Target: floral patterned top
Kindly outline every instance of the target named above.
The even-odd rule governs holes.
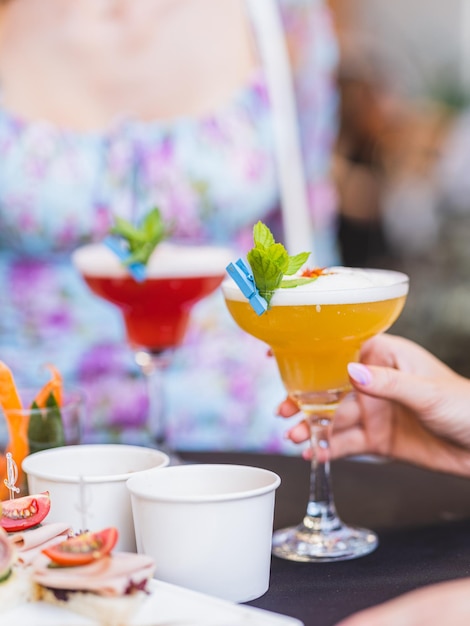
[[[274,162],[270,99],[262,66],[247,85],[221,109],[198,119],[181,119],[166,123],[122,119],[106,132],[82,134],[60,130],[49,123],[25,122],[0,107],[0,287],[0,358],[10,366],[19,384],[37,384],[41,365],[52,361],[68,381],[85,390],[88,409],[84,427],[85,441],[111,440],[136,441],[147,416],[148,402],[145,383],[126,344],[121,316],[112,306],[91,294],[71,264],[71,253],[79,244],[104,237],[115,213],[132,220],[156,205],[176,224],[176,237],[193,242],[229,243],[243,255],[252,244],[252,226],[259,218],[274,226],[279,193]],[[274,409],[285,395],[273,360],[266,356],[266,347],[237,328],[226,310],[219,291],[195,307],[184,343],[175,353],[165,374],[165,400],[170,443],[181,448],[285,450],[291,445],[282,439],[285,422],[273,418]],[[327,264],[336,260],[334,236],[335,195],[327,174],[336,128],[335,66],[338,57],[329,13],[321,0],[278,0],[292,61],[308,192],[316,230],[318,263]]]

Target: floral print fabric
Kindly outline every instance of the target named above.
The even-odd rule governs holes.
[[[78,134],[61,130],[48,123],[27,123],[0,107],[0,282],[3,296],[0,300],[0,358],[10,365],[20,383],[37,385],[43,363],[54,362],[69,383],[85,389],[88,406],[83,438],[88,441],[105,440],[138,441],[147,417],[148,405],[146,385],[126,344],[121,316],[112,306],[91,294],[71,264],[71,252],[82,243],[102,239],[116,213],[134,221],[156,204],[175,225],[175,236],[182,241],[231,244],[235,256],[244,254],[251,245],[252,225],[260,218],[275,227],[279,195],[274,160],[270,102],[262,66],[249,83],[224,107],[200,119],[179,119],[171,123],[145,123],[132,119],[119,120],[103,133]],[[165,374],[165,408],[171,444],[183,448],[209,448],[281,450],[289,449],[282,436],[285,425],[272,417],[276,404],[285,396],[274,362],[266,354],[266,347],[237,328],[227,313],[220,291],[195,306],[185,342],[175,353]],[[308,189],[316,231],[320,264],[335,262],[333,222],[335,198],[328,176],[330,154],[335,136],[336,93],[334,87],[336,48],[329,14],[321,1],[283,0],[279,2],[292,61]]]

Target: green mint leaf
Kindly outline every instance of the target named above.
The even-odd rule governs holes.
[[[247,258],[252,270],[255,283],[262,297],[264,297],[269,304],[273,294],[273,291],[279,287],[282,280],[283,274],[282,270],[279,266],[270,256],[267,250],[254,248],[248,253]]]
[[[283,286],[295,287],[294,281],[289,281],[291,285],[284,285],[283,275],[293,275],[302,267],[309,257],[309,252],[304,252],[291,257],[282,244],[276,242],[269,228],[259,220],[253,228],[254,247],[247,253],[247,259],[251,267],[255,284],[261,296],[265,298],[269,305],[275,290]],[[298,284],[304,284],[317,278],[299,278]]]
[[[143,244],[134,251],[126,260],[126,266],[134,263],[141,263],[146,265],[155,247],[152,242],[148,242]]]
[[[268,227],[259,220],[255,225],[253,229],[253,236],[255,247],[260,248],[268,248],[275,243],[274,237]]]
[[[165,229],[163,221],[160,212],[156,209],[152,209],[145,217],[142,223],[142,227],[145,234],[147,235],[147,239],[150,241],[156,240],[159,241],[165,236]]]
[[[279,243],[275,243],[265,250],[271,259],[279,268],[284,274],[289,266],[289,256],[286,250],[283,245]]]
[[[284,273],[287,275],[292,275],[296,273],[307,261],[310,253],[306,252],[302,252],[294,256],[289,257],[288,266]]]
[[[145,234],[126,220],[122,218],[117,216],[115,219],[115,226],[110,229],[111,234],[117,235],[122,237],[127,240],[129,244],[132,250],[132,246],[137,245],[141,242],[145,242],[146,238]]]
[[[298,286],[299,286],[313,282],[318,279],[318,275],[313,277],[302,277],[295,279],[290,279],[282,280],[281,284],[280,285],[281,288],[292,288]]]
[[[155,207],[145,215],[140,225],[136,226],[124,219],[118,216],[115,217],[115,223],[110,230],[111,234],[121,237],[126,240],[130,254],[124,263],[128,265],[135,263],[139,263],[146,265],[156,246],[163,240],[169,236],[170,230],[166,226],[163,220],[159,209]]]

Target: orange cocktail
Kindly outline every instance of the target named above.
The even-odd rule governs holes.
[[[332,390],[340,390],[349,387],[346,365],[357,358],[360,347],[365,340],[390,327],[403,309],[406,296],[402,287],[390,294],[382,289],[378,299],[373,289],[359,297],[365,302],[348,302],[349,298],[357,301],[358,292],[346,289],[336,292],[337,303],[322,304],[321,285],[312,284],[301,287],[281,290],[276,293],[266,314],[258,316],[247,301],[240,299],[235,287],[225,285],[226,301],[230,313],[241,328],[269,345],[276,359],[283,382],[289,394],[300,402],[303,395]],[[389,272],[390,279],[397,277],[396,273]],[[327,292],[326,301],[331,300],[331,293]],[[327,276],[319,278],[320,282],[327,280]]]
[[[241,328],[269,345],[276,359],[285,388],[303,412],[305,423],[309,425],[312,453],[310,495],[305,517],[299,525],[275,531],[273,538],[273,553],[282,558],[307,562],[325,562],[355,558],[369,553],[378,545],[375,532],[345,525],[337,515],[333,500],[329,471],[329,444],[333,417],[339,402],[350,388],[346,364],[358,359],[361,346],[365,340],[388,329],[395,321],[403,309],[408,291],[408,277],[400,272],[343,268],[332,268],[321,272],[314,281],[307,283],[297,280],[274,291],[267,311],[259,315],[255,312],[237,284],[231,280],[225,280],[222,286],[228,310]]]

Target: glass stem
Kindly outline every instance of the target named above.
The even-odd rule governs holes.
[[[167,358],[161,353],[153,353],[145,351],[137,351],[135,355],[135,359],[146,379],[149,406],[147,428],[151,441],[155,444],[157,448],[163,451],[167,451],[168,447],[166,429],[166,416],[164,390],[164,373],[167,363]]]
[[[312,454],[310,482],[310,492],[306,515],[303,521],[305,527],[314,532],[327,532],[339,529],[343,525],[337,515],[332,495],[330,471],[330,440],[334,408],[315,412],[306,411],[307,419],[310,426],[310,434]]]

